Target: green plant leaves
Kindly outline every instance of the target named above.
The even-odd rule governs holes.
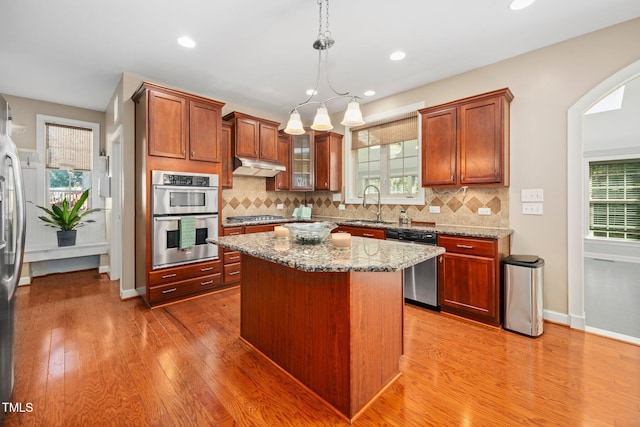
[[[89,196],[89,188],[83,192],[81,196],[72,208],[69,210],[69,204],[66,198],[62,202],[62,207],[53,204],[50,209],[37,205],[36,206],[44,211],[49,216],[39,216],[38,218],[45,222],[45,225],[56,228],[59,228],[63,231],[73,230],[86,224],[89,223],[95,222],[95,220],[89,219],[84,219],[84,217],[92,213],[98,212],[102,209],[97,208],[87,210],[79,214],[80,210],[87,200]]]

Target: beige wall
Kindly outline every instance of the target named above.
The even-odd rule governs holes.
[[[511,152],[510,225],[515,231],[512,242],[512,253],[537,254],[545,259],[544,309],[564,313],[568,313],[567,265],[567,112],[572,105],[597,84],[624,67],[640,58],[640,18],[612,27],[478,69],[375,102],[362,106],[364,116],[422,101],[429,106],[509,86],[515,97],[511,105]],[[544,216],[521,215],[520,190],[527,188],[544,188]]]

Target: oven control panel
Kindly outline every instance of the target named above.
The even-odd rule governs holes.
[[[158,171],[152,171],[152,184],[155,185],[192,187],[218,187],[218,176],[214,174],[182,173],[178,172]]]

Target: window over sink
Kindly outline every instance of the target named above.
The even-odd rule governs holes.
[[[420,118],[416,111],[425,105],[420,103],[374,115],[365,118],[366,125],[345,129],[345,168],[346,176],[345,187],[347,203],[361,203],[364,189],[369,185],[375,185],[380,191],[382,204],[404,204],[415,205],[424,204],[424,192],[420,185],[421,181],[420,154],[421,149],[420,138]]]

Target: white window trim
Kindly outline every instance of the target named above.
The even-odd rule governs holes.
[[[345,204],[362,204],[363,198],[357,196],[357,185],[354,186],[355,178],[355,165],[354,156],[352,150],[351,132],[349,127],[345,127],[344,148],[345,170]],[[421,165],[422,158],[421,129],[421,117],[418,115],[418,178],[419,188],[417,196],[412,198],[408,197],[382,197],[381,204],[421,205],[425,204],[424,188],[422,188]],[[364,117],[366,123],[387,119],[401,114],[413,112],[424,107],[426,103],[420,102],[380,113]],[[370,195],[367,200],[372,200]]]
[[[607,237],[600,237],[592,236],[589,227],[589,205],[590,201],[589,188],[589,181],[590,177],[589,172],[589,164],[593,162],[627,160],[636,159],[640,158],[640,152],[636,153],[632,153],[605,155],[596,155],[589,157],[583,157],[583,175],[584,179],[583,186],[583,199],[585,202],[585,206],[583,212],[583,241],[600,242],[612,244],[616,242],[624,246],[635,247],[640,246],[637,242],[624,239],[618,239]]]
[[[36,174],[39,185],[37,191],[37,199],[41,205],[48,206],[48,201],[46,196],[46,185],[47,181],[46,174],[46,163],[47,155],[46,151],[45,124],[47,122],[70,126],[89,128],[93,130],[93,147],[91,179],[91,189],[99,189],[99,158],[98,154],[100,149],[100,123],[83,121],[53,116],[37,114],[36,119],[37,152],[42,154],[43,161],[37,165]],[[102,202],[97,191],[90,191],[91,199],[91,206],[95,208],[102,207]]]

